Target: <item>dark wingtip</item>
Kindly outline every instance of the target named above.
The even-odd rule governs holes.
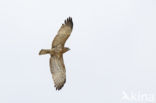
[[[69,25],[72,29],[73,28],[73,24],[72,17],[69,16],[69,17],[64,21],[65,25]]]
[[[61,84],[59,85],[55,85],[56,90],[59,90],[57,91],[61,90],[64,85],[66,81],[66,80]]]
[[[61,90],[64,85],[57,86],[55,84],[56,91],[57,89],[59,92],[60,88]]]

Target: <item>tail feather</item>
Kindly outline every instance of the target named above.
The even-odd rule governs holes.
[[[51,54],[50,53],[50,49],[41,49],[39,53],[39,55]]]

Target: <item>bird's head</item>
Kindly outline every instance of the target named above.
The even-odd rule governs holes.
[[[66,47],[64,47],[63,52],[64,53],[70,50],[70,48]]]

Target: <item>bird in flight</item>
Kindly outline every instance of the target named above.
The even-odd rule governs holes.
[[[64,22],[60,28],[52,43],[52,45],[51,49],[41,49],[39,53],[39,55],[50,54],[50,70],[52,74],[52,76],[56,90],[60,90],[64,85],[66,81],[66,71],[63,59],[63,54],[71,49],[67,48],[69,47],[64,47],[66,41],[70,35],[72,31],[73,27],[73,22],[71,17],[68,17]]]

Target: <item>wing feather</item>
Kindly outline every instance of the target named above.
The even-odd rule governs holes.
[[[56,56],[58,55],[53,55],[55,56],[50,57],[50,70],[52,74],[52,76],[56,89],[56,90],[60,90],[64,85],[64,84],[66,81],[66,72],[63,60],[63,56],[62,55]]]
[[[54,39],[52,44],[52,48],[57,47],[59,45],[61,45],[63,47],[66,41],[70,35],[72,31],[73,26],[73,22],[71,17],[67,18],[64,22],[64,24],[62,24],[62,25]]]

